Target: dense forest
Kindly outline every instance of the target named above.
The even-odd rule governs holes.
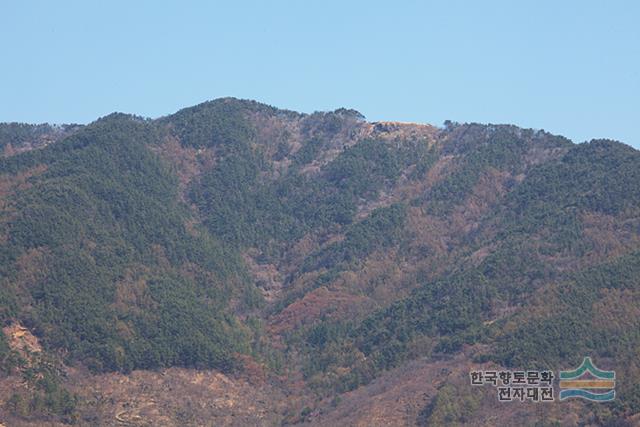
[[[302,114],[226,97],[153,120],[116,112],[85,126],[0,124],[0,259],[0,374],[6,381],[17,376],[29,386],[4,398],[1,408],[14,419],[73,423],[90,421],[84,395],[70,391],[65,369],[84,368],[92,375],[183,367],[243,376],[257,364],[267,379],[285,388],[297,381],[304,383],[305,406],[282,414],[283,423],[305,422],[315,413],[336,411],[345,393],[364,387],[417,360],[435,363],[464,355],[467,364],[550,369],[578,364],[586,354],[619,370],[618,400],[606,407],[587,407],[590,421],[622,423],[640,411],[640,328],[638,317],[640,290],[640,152],[621,143],[604,139],[578,144],[543,131],[521,129],[513,126],[447,123],[441,128],[417,124],[370,123],[354,110]],[[437,426],[444,419],[462,422],[480,408],[478,398],[460,391],[459,384],[447,383],[421,410],[416,422]],[[16,347],[12,333],[18,325],[33,335],[43,350],[35,353]],[[451,403],[454,394],[463,396],[460,405]]]

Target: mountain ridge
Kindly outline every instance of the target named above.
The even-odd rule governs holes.
[[[469,368],[490,366],[557,369],[558,364],[572,364],[589,351],[620,371],[620,398],[611,410],[575,405],[566,413],[556,403],[543,420],[630,420],[638,412],[635,362],[634,306],[640,287],[633,275],[640,245],[640,152],[610,139],[578,144],[544,131],[499,125],[445,123],[443,127],[411,123],[368,122],[355,109],[302,114],[251,101],[225,98],[192,106],[155,120],[114,112],[40,147],[0,158],[0,209],[1,262],[0,317],[6,332],[0,336],[1,387],[22,378],[26,386],[6,398],[0,414],[20,424],[32,421],[112,423],[117,404],[106,404],[99,421],[90,417],[97,407],[87,384],[93,377],[100,392],[124,397],[112,380],[117,375],[153,382],[154,397],[178,412],[185,403],[164,394],[158,384],[175,381],[176,388],[207,371],[211,387],[234,383],[228,390],[242,390],[246,381],[262,386],[264,407],[281,408],[264,418],[244,418],[238,423],[329,423],[345,413],[339,402],[344,396],[350,406],[385,383],[395,384],[398,399],[412,408],[403,422],[440,425],[444,419],[473,424],[468,411],[486,422],[491,415],[479,406],[495,407],[486,393],[473,394],[464,387]],[[427,401],[399,390],[422,390],[406,372],[411,366],[429,376],[444,368],[455,373],[446,381],[430,376],[424,385]],[[369,400],[372,410],[344,422],[392,422]],[[603,312],[602,300],[622,307],[600,325],[591,318]],[[196,424],[228,409],[202,410],[190,407]],[[29,337],[38,352],[25,352],[17,335]],[[265,395],[296,392],[290,404]],[[528,421],[543,421],[533,407],[523,409]],[[178,418],[157,407],[168,424],[179,424]],[[498,411],[513,422],[516,413],[506,405]],[[623,342],[609,350],[608,332]],[[545,305],[545,299],[564,309],[560,315]],[[141,401],[137,409],[144,414],[152,405]],[[403,373],[401,383],[392,379],[393,372]],[[463,397],[459,404],[449,400],[457,393]],[[171,372],[162,380],[156,372]]]

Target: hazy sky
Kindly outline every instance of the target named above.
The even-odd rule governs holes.
[[[640,1],[386,1],[158,1],[0,1],[0,121],[53,122],[87,122],[116,110],[155,118],[209,99],[226,96],[254,99],[284,108],[307,112],[345,107],[356,108],[370,120],[418,121],[441,125],[444,120],[509,123],[561,133],[578,142],[597,137],[612,137],[640,148]]]

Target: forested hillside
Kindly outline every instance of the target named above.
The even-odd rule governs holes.
[[[444,127],[396,122],[368,122],[353,109],[303,114],[225,97],[157,119],[114,113],[85,126],[0,125],[0,259],[0,391],[0,415],[17,425],[44,422],[112,425],[122,414],[114,377],[136,378],[146,371],[158,372],[175,387],[198,383],[184,378],[218,371],[236,385],[246,380],[264,394],[257,410],[237,396],[238,418],[219,419],[221,425],[259,424],[378,425],[398,420],[391,414],[402,404],[403,424],[492,423],[485,396],[468,391],[469,369],[491,367],[555,370],[576,366],[587,355],[617,373],[617,399],[607,405],[554,403],[545,413],[533,405],[501,405],[494,410],[511,423],[519,416],[532,425],[583,423],[634,425],[640,407],[640,152],[617,141],[599,140],[578,144],[547,132],[500,125],[445,123]],[[202,406],[207,394],[179,397],[166,388],[149,403],[129,404],[127,411],[156,407],[164,423],[199,425],[232,409]],[[132,393],[146,396],[152,385]],[[424,378],[411,377],[408,371],[424,372]]]

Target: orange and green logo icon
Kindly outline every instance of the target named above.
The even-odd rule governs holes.
[[[580,365],[577,369],[569,371],[560,371],[560,393],[559,397],[561,401],[566,399],[575,397],[597,402],[606,402],[614,400],[615,396],[615,371],[604,371],[597,368],[593,363],[590,357],[585,357]]]

